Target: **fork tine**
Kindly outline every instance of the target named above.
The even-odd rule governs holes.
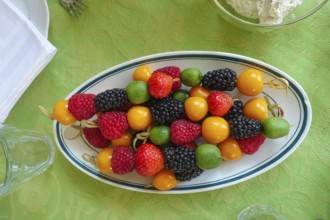
[[[84,11],[84,6],[77,1],[76,2],[75,0],[74,5],[78,7],[76,8],[79,8],[83,13]]]
[[[76,8],[72,3],[70,6],[70,11],[69,11],[71,15],[72,15],[76,18],[78,18],[80,14],[80,12],[79,14]]]
[[[87,8],[87,3],[86,5],[85,0],[75,0],[81,4],[79,5],[81,5],[85,8]]]
[[[59,0],[61,4],[73,17],[78,18],[85,10],[86,7],[87,9],[87,5],[84,0]]]

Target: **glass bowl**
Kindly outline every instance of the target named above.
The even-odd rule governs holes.
[[[266,205],[252,205],[247,207],[243,210],[237,215],[237,220],[286,220],[286,217],[285,217],[277,211],[270,206]]]
[[[237,13],[232,7],[232,6],[227,3],[226,0],[212,0],[216,6],[218,12],[223,19],[232,24],[240,28],[248,31],[252,31],[267,32],[276,29],[284,27],[289,26],[303,20],[317,12],[320,9],[329,1],[327,0],[303,0],[301,4],[291,11],[283,20],[282,24],[275,24],[271,25],[265,24],[259,24],[259,19],[253,19],[245,17]]]

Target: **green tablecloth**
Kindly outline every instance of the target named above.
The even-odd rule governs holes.
[[[278,210],[289,219],[330,219],[330,188],[329,165],[330,161],[329,134],[330,111],[329,107],[330,57],[330,4],[326,5],[321,11],[304,21],[293,26],[265,34],[245,32],[230,25],[220,18],[211,0],[191,0],[187,1],[173,0],[162,1],[140,0],[103,1],[99,0],[88,1],[88,11],[78,19],[74,19],[54,0],[49,0],[50,20],[49,39],[58,49],[56,56],[35,80],[19,100],[7,119],[6,123],[20,127],[43,131],[52,135],[52,123],[38,111],[38,104],[51,108],[56,101],[63,98],[75,88],[86,80],[107,68],[131,59],[155,53],[171,51],[188,50],[220,51],[240,54],[264,61],[282,70],[292,76],[307,92],[313,108],[313,119],[310,131],[301,146],[285,161],[268,172],[245,182],[225,188],[201,193],[174,195],[147,194],[120,189],[100,182],[79,171],[56,148],[55,162],[51,168],[28,183],[17,192],[0,200],[0,219],[80,219],[190,219],[235,219],[238,212],[250,204],[267,204]]]

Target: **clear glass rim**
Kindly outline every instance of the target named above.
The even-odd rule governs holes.
[[[270,206],[269,205],[255,204],[254,205],[250,205],[244,208],[237,216],[237,220],[246,220],[255,217],[260,214],[272,216],[278,220],[286,220],[286,217],[285,217],[279,212]]]
[[[219,0],[213,0],[213,1],[220,10],[224,13],[229,16],[233,19],[238,22],[252,27],[263,28],[273,28],[287,26],[291,24],[296,23],[312,15],[324,6],[328,1],[329,0],[325,0],[322,2],[316,7],[308,13],[294,20],[288,22],[280,23],[282,24],[269,25],[257,24],[246,21],[239,18],[228,11],[217,1]]]
[[[6,187],[8,180],[9,164],[7,163],[9,163],[7,159],[8,155],[8,151],[6,147],[3,146],[7,144],[6,143],[0,136],[0,154],[3,154],[5,159],[5,174],[4,172],[3,178],[4,178],[2,182],[0,182],[0,198],[6,195],[2,195],[2,194]],[[1,128],[1,124],[0,126]]]
[[[12,178],[10,170],[11,164],[10,159],[10,155],[8,147],[8,144],[5,137],[6,133],[6,132],[2,133],[0,129],[0,143],[1,146],[0,153],[3,153],[6,161],[5,164],[6,167],[3,182],[0,182],[0,199],[17,190],[23,182],[21,182],[17,185],[16,183],[14,184],[11,183],[13,178]],[[47,163],[42,169],[43,171],[36,175],[32,176],[32,178],[33,178],[49,168],[54,163],[55,157],[55,148],[51,140],[51,139],[48,135],[38,131],[22,129],[19,129],[19,130],[23,131],[27,131],[34,134],[38,135],[40,139],[49,149],[49,153]],[[0,124],[0,128],[3,128],[1,127],[7,127],[11,129],[18,129],[18,128],[9,125],[4,125]],[[38,168],[39,169],[41,170],[41,168]]]

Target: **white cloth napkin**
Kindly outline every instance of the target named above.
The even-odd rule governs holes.
[[[3,123],[11,110],[20,97],[36,77],[52,59],[56,53],[57,49],[45,38],[40,33],[26,16],[24,16],[9,0],[0,0],[0,123]]]

